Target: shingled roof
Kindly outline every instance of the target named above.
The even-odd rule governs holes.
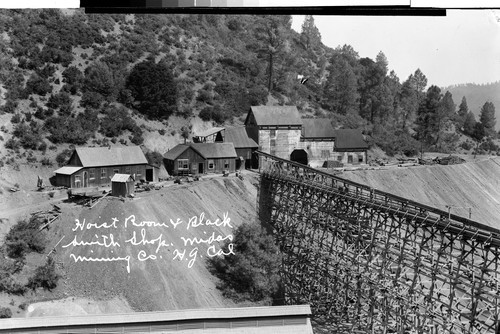
[[[357,129],[339,129],[335,131],[335,149],[338,150],[361,149],[368,149],[368,145],[364,139],[361,130]]]
[[[178,144],[167,152],[165,153],[163,157],[168,160],[174,160],[178,158],[183,152],[187,150],[190,146],[186,144]]]
[[[299,112],[295,106],[251,106],[251,110],[247,116],[247,121],[251,112],[254,115],[256,122],[259,126],[274,126],[279,125],[283,126],[292,125],[302,125],[302,121]]]
[[[124,147],[96,147],[76,148],[75,151],[81,162],[83,167],[95,167],[106,166],[123,165],[146,164],[148,163],[146,158],[143,152],[139,146],[128,146]]]
[[[191,143],[191,147],[202,155],[205,159],[218,158],[236,158],[237,156],[233,143]]]
[[[335,131],[331,123],[331,119],[314,119],[311,118],[307,119],[302,119],[303,124],[302,129],[302,138],[329,138],[333,139],[335,136]]]
[[[173,160],[177,159],[180,155],[190,147],[196,152],[201,155],[204,159],[221,158],[237,158],[233,143],[219,143],[200,143],[180,144],[176,146],[164,154],[164,158],[168,160]]]
[[[248,137],[245,127],[227,127],[225,133],[225,137],[224,141],[228,143],[233,143],[234,148],[258,148],[259,145],[252,139]]]

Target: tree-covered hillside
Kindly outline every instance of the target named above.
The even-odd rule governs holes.
[[[381,50],[375,60],[360,56],[349,44],[332,49],[325,46],[311,16],[307,17],[300,33],[291,30],[291,16],[213,15],[122,15],[86,14],[80,10],[45,9],[41,10],[0,10],[0,17],[0,101],[1,139],[5,145],[2,164],[23,158],[50,163],[45,155],[48,149],[58,153],[70,145],[118,145],[143,144],[151,150],[150,143],[188,138],[193,125],[206,123],[241,123],[250,105],[275,104],[296,105],[305,117],[329,117],[337,127],[363,128],[373,145],[377,145],[390,154],[415,154],[421,149],[451,152],[457,147],[459,136],[464,132],[479,139],[495,135],[490,126],[492,120],[468,120],[469,132],[464,127],[467,113],[458,117],[455,97],[428,82],[416,63],[414,74],[402,81],[394,72],[388,72],[389,62]]]

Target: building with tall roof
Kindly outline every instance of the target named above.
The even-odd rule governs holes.
[[[335,130],[332,125],[330,119],[301,118],[300,114],[295,106],[251,106],[245,121],[245,126],[248,136],[257,143],[260,151],[282,158],[317,167],[335,160],[335,165],[354,165],[367,163],[367,152],[368,146],[360,130],[343,129]]]
[[[139,146],[127,146],[123,147],[96,147],[76,148],[73,152],[66,166],[60,168],[54,172],[56,177],[55,181],[57,185],[72,188],[111,186],[111,179],[116,174],[128,174],[132,175],[136,181],[146,178],[146,169],[148,162],[142,150]]]
[[[236,162],[236,169],[244,168],[249,169],[258,167],[257,156],[253,154],[258,148],[259,146],[254,140],[249,137],[246,131],[245,127],[227,127],[225,130],[224,142],[233,144],[238,158]]]
[[[250,109],[245,121],[245,126],[249,137],[255,141],[259,145],[259,149],[264,152],[286,159],[290,159],[290,155],[300,140],[302,125],[302,120],[296,106],[252,106]]]

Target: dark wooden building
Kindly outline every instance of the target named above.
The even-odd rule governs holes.
[[[126,197],[134,194],[135,185],[135,181],[131,174],[116,174],[111,178],[112,187],[111,191],[113,196],[121,196]]]
[[[339,129],[335,131],[335,159],[343,164],[352,165],[367,164],[367,151],[369,147],[363,136],[361,130],[357,129]]]
[[[235,172],[237,155],[232,143],[191,143],[189,144],[179,144],[164,154],[164,161],[167,172],[171,175],[203,174],[210,173],[223,173],[224,171]]]
[[[233,144],[238,157],[236,161],[236,169],[246,168],[247,169],[254,168],[258,168],[258,157],[254,153],[258,148],[258,144],[252,139],[248,135],[244,127],[227,127],[225,130],[224,142]]]
[[[56,181],[56,185],[72,188],[107,186],[111,186],[111,179],[116,174],[126,174],[133,175],[135,182],[146,178],[146,173],[147,159],[139,146],[116,147],[110,148],[106,147],[84,148],[76,148],[72,154],[67,165],[55,171]]]

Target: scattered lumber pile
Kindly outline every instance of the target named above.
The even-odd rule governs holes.
[[[76,188],[68,189],[67,193],[68,195],[68,200],[72,200],[81,205],[88,206],[92,208],[99,200],[106,196],[110,193],[109,191],[101,190],[97,187],[88,187],[84,188]]]
[[[450,155],[447,157],[437,157],[433,159],[419,159],[419,163],[423,165],[432,165],[436,164],[445,165],[449,165],[460,164],[465,163],[465,160],[457,156]]]
[[[49,210],[39,211],[38,211],[31,213],[31,218],[34,219],[41,221],[45,221],[45,223],[39,227],[39,231],[41,231],[46,228],[48,229],[50,225],[51,224],[57,219],[60,217],[61,213],[61,209],[57,205],[53,205],[53,208]]]
[[[443,165],[448,165],[461,164],[465,162],[465,160],[457,156],[449,155],[451,156],[445,157],[439,157],[435,158],[436,163]]]

